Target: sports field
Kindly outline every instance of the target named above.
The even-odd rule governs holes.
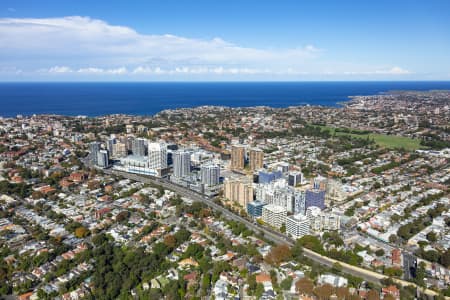
[[[418,149],[423,148],[420,144],[420,140],[407,137],[400,136],[394,135],[376,134],[372,133],[366,134],[360,134],[340,132],[336,132],[336,135],[349,135],[354,137],[366,139],[368,136],[371,140],[373,138],[374,140],[379,146],[392,149],[397,148],[403,148],[407,150],[413,151]],[[328,129],[332,135],[335,131],[335,127],[317,125],[324,129]]]

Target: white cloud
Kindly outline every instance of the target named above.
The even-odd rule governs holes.
[[[107,74],[116,75],[127,74],[128,72],[128,70],[124,67],[117,68],[111,69],[106,69],[93,67],[89,67],[87,68],[81,68],[77,70],[77,73],[94,74]]]
[[[366,76],[377,75],[408,75],[413,73],[399,67],[395,67],[388,69],[380,69],[372,71],[354,71],[338,72],[327,70],[320,72],[311,72],[296,70],[291,68],[276,70],[267,68],[263,69],[255,68],[217,66],[213,67],[191,66],[184,66],[171,68],[167,68],[143,66],[138,66],[130,70],[126,67],[110,68],[103,68],[91,66],[77,69],[73,69],[67,66],[55,66],[47,69],[45,68],[37,70],[41,73],[56,74],[72,73],[74,74],[105,75],[123,75],[127,74],[132,76],[135,75],[184,75],[256,75],[299,76],[314,75],[327,76],[349,75],[353,76],[360,75]]]
[[[234,78],[233,76],[252,76],[260,78],[302,78],[309,76],[332,78],[343,75],[374,76],[405,76],[413,73],[397,66],[381,68],[353,65],[351,66],[321,61],[321,57],[325,52],[313,45],[308,44],[302,47],[270,49],[240,46],[217,37],[210,39],[189,38],[168,34],[162,35],[142,34],[129,27],[112,25],[100,20],[87,17],[73,16],[56,18],[0,18],[0,69],[19,69],[28,75],[35,73],[53,76],[64,75],[71,78],[100,78],[104,76],[129,76],[133,78],[147,78],[147,76],[174,76],[178,78],[185,76],[202,76],[207,79],[211,76]]]
[[[149,35],[141,34],[130,28],[122,26],[113,26],[101,20],[75,16],[59,18],[33,19],[4,18],[0,20],[0,44],[5,46],[0,49],[0,53],[3,57],[7,56],[18,61],[24,58],[34,58],[44,61],[51,61],[55,64],[67,64],[69,58],[76,64],[98,64],[103,68],[110,68],[118,65],[134,66],[145,65],[152,66],[163,63],[160,67],[177,66],[184,64],[205,66],[224,65],[240,68],[244,67],[248,68],[265,64],[282,67],[286,67],[290,65],[298,65],[317,56],[321,51],[312,45],[291,49],[262,49],[238,46],[218,38],[207,40],[187,38],[173,35]]]
[[[410,71],[409,71],[397,66],[387,69],[381,69],[370,71],[350,71],[344,72],[344,75],[407,75],[414,74]]]
[[[66,66],[54,66],[47,70],[45,69],[40,70],[41,72],[56,73],[70,73],[74,71],[70,68]]]
[[[100,68],[92,67],[88,67],[86,68],[82,68],[77,71],[77,73],[81,73],[96,74],[100,74],[104,73],[104,70]]]
[[[384,72],[382,71],[377,74],[384,74],[401,75],[409,74],[413,73],[409,71],[401,68],[399,67],[394,67]]]
[[[218,66],[214,67],[191,67],[187,66],[172,68],[151,67],[145,66],[139,66],[129,71],[128,69],[124,67],[107,69],[108,68],[91,67],[87,67],[76,69],[75,70],[67,66],[54,66],[47,69],[45,68],[37,70],[41,73],[56,74],[70,73],[100,75],[122,75],[126,74],[135,75],[169,75],[180,74],[203,75],[261,75],[265,74],[288,75],[306,75],[311,73],[305,72],[300,72],[289,68],[285,70],[277,71],[269,69],[243,68]]]
[[[67,66],[54,66],[50,68],[43,68],[38,70],[38,72],[42,73],[57,74],[69,73],[88,74],[105,74],[116,75],[127,74],[128,70],[124,67],[107,69],[103,68],[94,67],[90,67],[80,68],[75,70]]]
[[[211,67],[188,67],[190,66],[177,67],[173,69],[161,69],[160,67],[150,68],[152,67],[139,66],[132,71],[133,74],[149,74],[153,75],[164,74],[191,74],[195,75],[208,74],[214,74],[218,75],[225,74],[245,74],[249,75],[264,74],[270,74],[275,73],[268,69],[242,68],[235,67],[229,68],[221,66]]]

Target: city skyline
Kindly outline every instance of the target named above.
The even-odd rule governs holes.
[[[34,300],[39,299],[89,299],[344,300],[450,299],[450,55],[450,4],[449,0],[411,1],[334,1],[256,0],[198,1],[168,0],[107,1],[3,0],[0,4],[0,202],[0,299]]]
[[[380,80],[450,80],[449,66],[450,38],[448,14],[450,4],[444,1],[414,2],[399,1],[392,3],[385,1],[374,3],[359,3],[355,1],[308,3],[285,2],[281,5],[273,1],[257,1],[212,3],[204,1],[189,3],[170,1],[140,1],[129,4],[98,2],[94,5],[85,1],[64,4],[54,1],[32,3],[25,1],[4,1],[0,9],[0,39],[5,46],[0,49],[0,81],[287,81]]]
[[[188,108],[177,107],[152,115],[113,114],[89,117],[54,114],[20,115],[0,118],[0,250],[1,298],[26,300],[43,299],[222,299],[349,299],[360,300],[443,299],[450,296],[450,193],[450,90],[406,91],[388,93],[356,96],[339,106],[305,105],[282,107],[255,106],[235,107],[205,105]],[[78,85],[49,83],[40,86]],[[27,84],[2,84],[23,88]]]

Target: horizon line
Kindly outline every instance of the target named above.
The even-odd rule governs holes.
[[[342,83],[351,82],[355,83],[362,82],[408,82],[441,82],[450,83],[449,79],[445,80],[443,79],[441,80],[191,80],[130,80],[113,80],[109,81],[105,80],[59,80],[55,81],[39,80],[29,80],[25,81],[17,80],[8,80],[4,81],[0,80],[0,84],[6,84],[13,83],[17,84],[36,83]]]

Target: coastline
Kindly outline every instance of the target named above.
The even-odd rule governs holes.
[[[394,90],[411,91],[450,90],[450,82],[219,82],[193,82],[189,83],[171,82],[158,83],[126,82],[90,82],[86,83],[74,82],[7,83],[3,82],[0,85],[0,117],[14,117],[18,115],[30,116],[34,114],[44,115],[85,116],[94,117],[117,114],[123,114],[137,116],[143,115],[152,116],[166,109],[189,108],[205,106],[243,107],[247,108],[256,107],[286,108],[294,106],[315,106],[335,108],[342,108],[353,102],[355,97],[376,95],[389,93]]]

